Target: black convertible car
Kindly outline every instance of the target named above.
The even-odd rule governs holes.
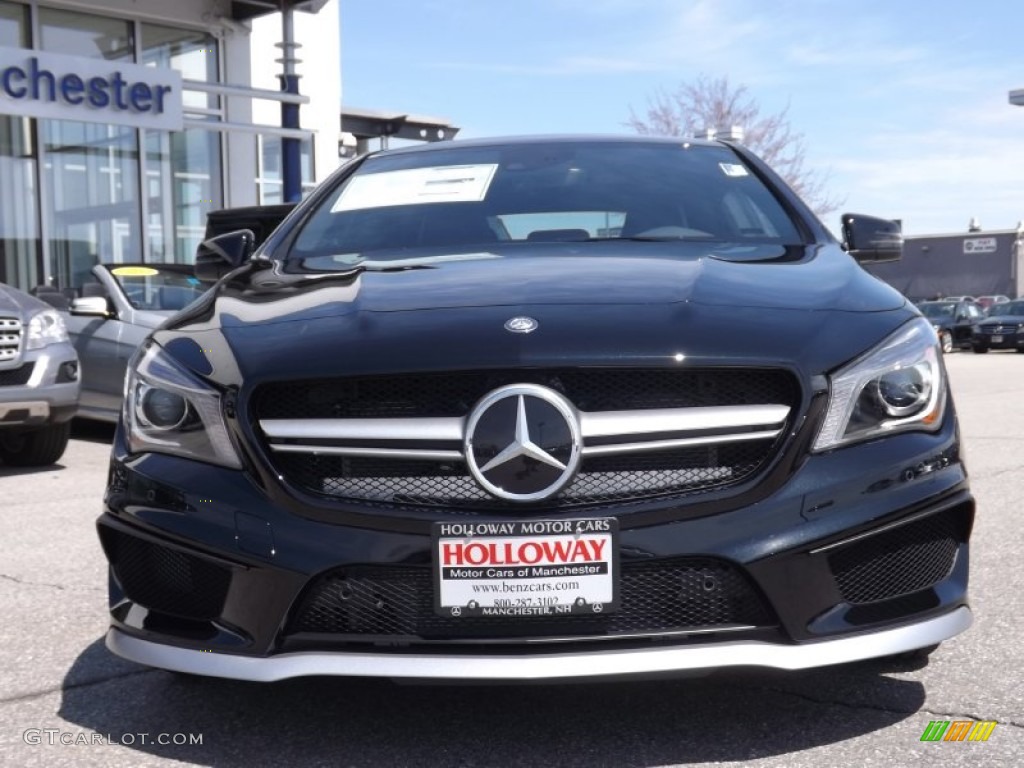
[[[348,163],[296,208],[257,250],[250,230],[221,234],[199,248],[194,274],[215,287],[151,335],[131,362],[98,533],[110,563],[110,650],[143,664],[204,675],[267,681],[303,675],[367,675],[403,678],[556,679],[635,675],[748,665],[795,669],[926,650],[968,628],[968,541],[974,515],[952,402],[934,327],[910,304],[856,263],[899,257],[902,238],[892,222],[846,214],[842,246],[783,182],[750,151],[729,143],[634,137],[465,141],[371,154]]]

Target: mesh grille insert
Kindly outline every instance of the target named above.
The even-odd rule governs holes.
[[[930,587],[947,577],[953,569],[959,544],[965,539],[963,527],[954,509],[921,519],[860,540],[838,549],[829,555],[828,560],[839,590],[846,601],[856,604],[868,603],[908,594]]]
[[[0,371],[0,386],[17,386],[27,384],[31,376],[34,369],[35,363],[27,363],[13,369]]]
[[[456,619],[435,615],[431,569],[425,566],[359,567],[331,572],[317,579],[308,588],[287,630],[288,634],[313,633],[344,635],[354,640],[390,637],[412,640],[531,637],[550,637],[566,635],[609,636],[633,633],[654,633],[740,625],[766,626],[774,623],[773,615],[742,572],[726,562],[705,558],[686,558],[660,561],[622,562],[620,582],[620,609],[613,614],[525,617],[513,622],[498,618],[467,617]]]
[[[596,368],[592,369],[536,370],[526,369],[364,377],[271,383],[260,386],[251,398],[256,419],[427,417],[464,416],[487,392],[502,386],[517,383],[536,383],[563,393],[581,411],[599,411],[774,403],[796,405],[799,395],[794,377],[786,371],[774,369],[720,369],[688,370]]]
[[[116,576],[129,599],[146,607],[163,613],[194,620],[210,620],[221,614],[230,581],[230,570],[200,558],[117,531],[106,531],[108,555]]]
[[[762,440],[716,447],[679,450],[642,455],[605,457],[584,460],[579,475],[561,494],[543,504],[546,508],[564,509],[590,504],[633,501],[687,493],[706,492],[741,482],[755,473],[769,455],[774,441]],[[472,479],[461,462],[397,461],[302,454],[282,454],[274,457],[278,470],[292,482],[314,493],[384,503],[453,508],[508,509],[510,503],[491,496]]]

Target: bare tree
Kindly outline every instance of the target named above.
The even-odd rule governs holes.
[[[726,77],[714,79],[702,74],[693,82],[680,84],[673,92],[661,91],[649,99],[646,114],[641,117],[631,108],[627,125],[642,134],[692,137],[703,134],[706,129],[719,129],[737,126],[743,129],[742,143],[752,149],[779,173],[787,182],[821,217],[836,210],[843,203],[830,197],[826,190],[828,176],[805,168],[805,148],[803,135],[793,131],[787,118],[788,106],[777,114],[763,115],[759,106],[743,85],[733,88]]]

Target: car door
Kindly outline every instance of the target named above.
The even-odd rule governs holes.
[[[116,417],[119,410],[123,387],[125,364],[118,364],[119,351],[126,324],[115,315],[110,317],[78,316],[72,314],[67,318],[68,332],[79,356],[81,372],[82,388],[79,408],[83,416],[103,414],[106,418]]]
[[[985,319],[986,314],[983,308],[976,303],[971,302],[967,306],[967,310],[969,323],[965,340],[966,342],[970,342],[973,337],[974,327]]]
[[[971,343],[971,337],[974,327],[980,320],[983,312],[972,302],[965,301],[956,305],[956,312],[953,318],[953,324],[952,331],[954,344],[966,346]]]

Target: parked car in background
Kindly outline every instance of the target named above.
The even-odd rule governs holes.
[[[983,309],[988,314],[991,307],[996,304],[1010,301],[1009,297],[1004,295],[985,295],[977,298],[976,301]]]
[[[148,337],[130,365],[98,532],[110,567],[108,648],[127,659],[182,672],[263,681],[306,675],[527,680],[630,676],[749,665],[793,670],[929,649],[969,627],[968,542],[975,511],[935,329],[897,292],[857,264],[899,258],[903,242],[897,222],[849,214],[842,217],[845,248],[766,163],[735,143],[631,136],[618,138],[557,137],[446,142],[364,155],[341,168],[303,200],[258,250],[252,229],[218,235],[200,246],[194,270],[211,290]]]
[[[95,265],[91,272],[92,280],[77,288],[59,288],[41,285],[34,289],[38,298],[69,313],[65,318],[71,340],[82,361],[82,389],[78,416],[115,423],[120,413],[126,365],[140,343],[150,332],[202,294],[206,289],[195,276],[192,266],[172,263],[121,263]],[[247,230],[253,233],[253,243],[259,246],[294,207],[293,203],[217,210],[209,213],[205,237],[211,238],[228,231]]]
[[[957,349],[966,349],[972,346],[973,326],[984,318],[982,307],[972,300],[962,299],[944,299],[942,300],[919,302],[917,306],[924,316],[931,321],[939,337],[943,352],[947,353]]]
[[[77,412],[80,389],[78,357],[69,340],[64,317],[55,307],[37,298],[0,283],[0,459],[10,466],[34,466],[54,463],[64,454],[70,434],[70,420]]]
[[[66,320],[71,340],[82,363],[82,389],[78,416],[115,423],[121,410],[126,364],[145,337],[168,318],[200,296],[206,289],[194,275],[191,266],[178,264],[122,264],[98,264],[92,268],[93,282],[87,282],[76,292],[81,294],[70,300],[69,315]]]
[[[1013,349],[1024,354],[1024,298],[993,305],[987,317],[975,326],[972,341],[972,348],[977,353],[984,353],[992,349]]]

